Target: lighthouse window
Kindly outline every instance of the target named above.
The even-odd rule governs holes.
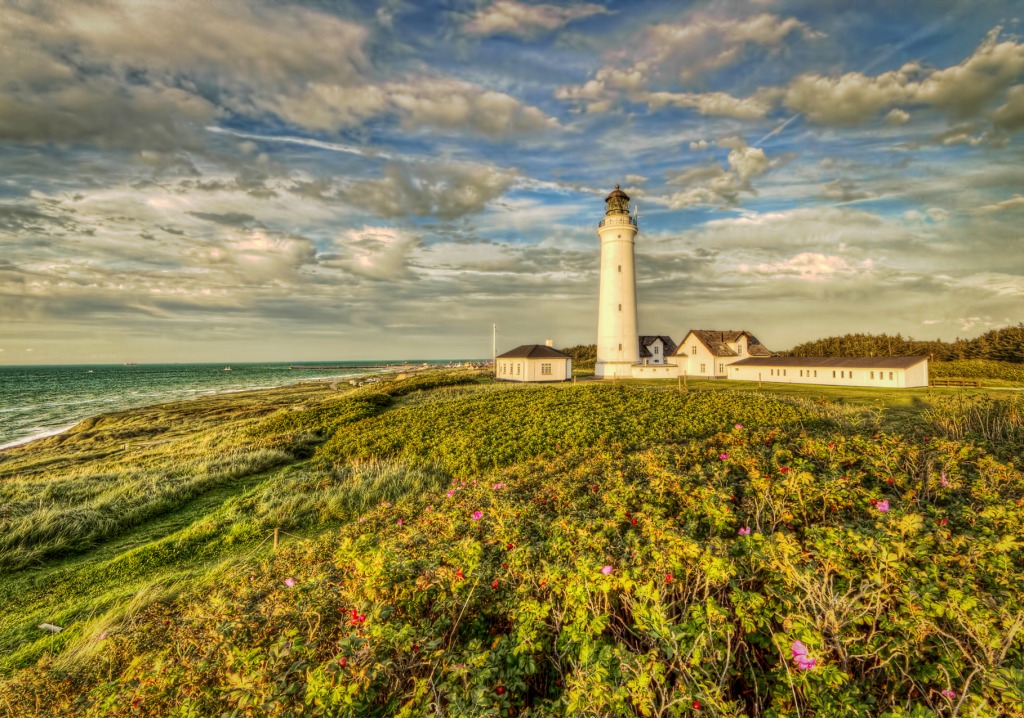
[[[618,346],[618,350],[620,351],[622,350],[622,346],[621,342]]]
[[[620,265],[618,265],[618,272],[621,273],[622,271],[622,266]]]
[[[620,303],[618,306],[618,311],[622,312],[622,306]]]

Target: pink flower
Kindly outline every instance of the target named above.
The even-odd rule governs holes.
[[[385,501],[383,502],[382,502],[381,506],[385,508],[388,508],[392,506],[391,502]]]
[[[723,453],[725,452],[721,453],[720,453],[719,457],[721,460],[725,460],[729,458],[729,457],[728,453]]]
[[[950,483],[947,478],[945,472],[942,472],[940,478],[940,485],[943,487],[947,487],[951,484]]]
[[[811,670],[816,664],[817,660],[809,657],[807,654],[807,647],[801,641],[797,640],[792,643],[791,648],[794,663],[799,670]]]
[[[879,511],[884,513],[889,511],[889,503],[887,499],[876,502],[875,506]]]
[[[295,581],[293,578],[289,577],[284,580],[284,585],[290,588],[291,588],[295,586]]]
[[[739,529],[738,534],[742,536],[750,535],[751,531],[750,526],[746,526]]]
[[[483,516],[483,512],[478,510],[479,511],[475,511],[472,515],[472,519],[475,521],[479,521]]]
[[[610,565],[606,565],[602,567],[601,572],[604,575],[608,575],[612,573],[613,569],[614,568]]]
[[[495,483],[492,488],[495,490],[501,489],[505,488],[506,484],[504,483]]]
[[[403,520],[398,518],[397,523],[399,526],[403,525]]]
[[[734,428],[738,430],[742,430],[744,428],[742,424],[738,423],[734,425]]]
[[[98,641],[102,641],[106,639],[108,635],[106,631],[104,631],[95,639]]]
[[[457,489],[452,489],[448,491],[446,495],[450,498],[451,497],[455,494],[456,490]]]
[[[956,697],[956,693],[950,689],[945,689],[941,691],[940,690],[940,694],[948,699],[952,699]]]

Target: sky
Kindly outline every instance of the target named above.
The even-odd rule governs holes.
[[[774,351],[822,336],[868,331],[952,340],[1021,321],[1024,307],[1024,8],[1018,0],[767,0],[532,2],[521,0],[361,1],[0,0],[0,364],[489,358],[494,323],[499,351],[552,338],[557,346],[593,343],[596,335],[600,221],[607,192],[620,183],[640,209],[637,255],[640,332],[681,339],[689,329],[748,329]]]

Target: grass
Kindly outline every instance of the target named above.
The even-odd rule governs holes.
[[[1024,670],[1022,563],[1021,397],[1012,391],[908,390],[688,382],[688,393],[667,382],[591,383],[542,387],[494,384],[479,373],[434,373],[357,388],[313,384],[181,402],[87,420],[68,433],[0,454],[0,565],[0,713],[119,715],[297,714],[416,715],[436,710],[464,715],[634,714],[641,705],[694,716],[693,700],[714,714],[937,715],[968,708],[978,715],[1010,715],[1024,705],[1014,686]],[[789,643],[799,636],[822,659],[819,670],[794,674],[786,660]],[[735,541],[743,521],[755,531],[747,545]],[[892,501],[890,514],[878,514],[868,499]],[[66,627],[54,636],[35,627],[44,622]],[[592,572],[604,563],[615,567],[610,579]],[[299,582],[292,593],[280,584],[287,575]],[[888,625],[855,617],[885,614]],[[959,704],[938,694],[955,686]],[[283,546],[271,551],[275,528]]]

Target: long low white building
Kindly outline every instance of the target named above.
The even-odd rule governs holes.
[[[728,380],[754,381],[782,383],[899,388],[927,387],[929,383],[928,358],[924,356],[899,357],[751,357],[733,362],[726,367]]]

